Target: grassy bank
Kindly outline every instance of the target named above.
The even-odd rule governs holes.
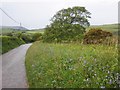
[[[0,49],[2,50],[0,50],[1,52],[0,53],[4,53],[9,51],[10,50],[15,48],[21,45],[22,44],[24,44],[24,41],[18,38],[6,36],[1,36],[0,38],[0,42],[2,39],[1,45],[2,45]]]
[[[118,64],[118,58],[117,60],[118,55],[116,47],[105,46],[101,45],[90,45],[70,44],[49,44],[45,43],[35,42],[28,50],[26,57],[26,66],[28,81],[30,89],[31,88],[42,88],[46,87],[51,88],[55,87],[60,88],[96,88],[113,87],[117,87],[117,81],[116,81],[118,74],[118,67],[117,62]]]

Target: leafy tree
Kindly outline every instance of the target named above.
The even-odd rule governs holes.
[[[83,34],[85,32],[85,28],[89,26],[91,24],[88,22],[88,18],[90,18],[90,14],[92,14],[86,10],[85,7],[72,7],[74,8],[63,9],[59,11],[52,17],[51,21],[52,21],[50,25],[47,26],[45,31],[43,40],[47,42],[59,42],[68,41],[72,41],[76,38],[74,37],[82,36],[79,34]]]

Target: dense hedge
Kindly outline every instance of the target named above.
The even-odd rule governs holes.
[[[19,32],[17,33],[8,33],[5,35],[3,36],[7,36],[14,37],[22,39],[25,43],[31,43],[37,41],[42,40],[42,34],[40,33],[27,33],[23,32]]]
[[[20,45],[25,43],[23,40],[15,37],[6,36],[2,36],[1,35],[0,40],[2,40],[2,54],[10,50],[19,46]]]

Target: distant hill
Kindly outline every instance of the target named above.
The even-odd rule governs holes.
[[[118,35],[118,25],[120,25],[120,24],[105,24],[103,25],[91,25],[88,29],[87,27],[87,31],[91,28],[101,28],[103,30],[108,31],[114,34],[114,35]]]
[[[20,30],[29,30],[27,28],[20,26],[0,26],[1,29],[7,29]]]
[[[0,26],[0,35],[7,34],[5,33],[17,32],[21,32],[29,30],[28,29],[23,27],[17,26]]]
[[[37,29],[28,30],[28,29],[23,27],[17,26],[3,26],[1,27],[0,25],[0,33],[5,34],[5,33],[16,32],[23,32],[24,31],[28,33],[44,33],[45,28]],[[89,28],[101,28],[103,30],[108,31],[114,34],[114,35],[118,35],[118,25],[120,25],[120,24],[107,24],[103,25],[92,25],[88,28],[86,29],[87,31],[91,29]],[[119,27],[120,29],[120,26]],[[120,32],[120,31],[119,30],[119,32]]]
[[[120,25],[120,24],[116,24],[118,23],[114,24],[110,24],[98,25],[92,25],[86,29],[87,31],[91,29],[89,28],[101,28],[103,30],[108,31],[114,34],[114,35],[118,35],[118,25]],[[33,33],[44,33],[45,28],[41,29],[33,29],[26,32]]]

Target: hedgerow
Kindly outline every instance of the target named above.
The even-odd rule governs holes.
[[[25,43],[22,39],[14,37],[6,36],[1,36],[0,38],[2,41],[2,53],[4,53],[10,50],[19,46],[20,46],[20,45]]]

